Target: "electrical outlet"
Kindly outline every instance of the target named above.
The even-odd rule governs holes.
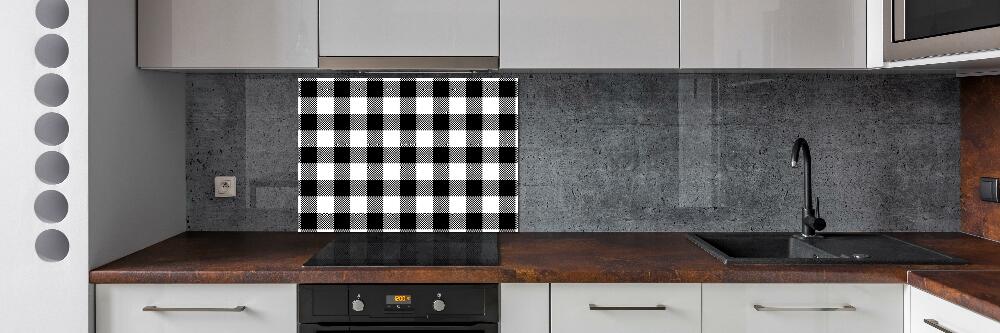
[[[214,181],[215,187],[215,197],[236,197],[236,177],[232,176],[217,176]]]
[[[1000,202],[1000,192],[998,192],[998,183],[1000,183],[997,178],[987,177],[980,177],[980,197],[982,201],[992,202],[996,203]]]

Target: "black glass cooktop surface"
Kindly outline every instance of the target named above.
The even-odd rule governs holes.
[[[303,266],[495,266],[499,264],[497,233],[343,233],[336,235],[334,239],[307,261]]]

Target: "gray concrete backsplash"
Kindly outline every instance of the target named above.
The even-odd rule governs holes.
[[[828,221],[827,231],[957,231],[959,227],[959,82],[954,76],[850,73],[757,74],[490,74],[519,78],[519,223],[521,232],[564,231],[798,231],[802,193],[802,170],[790,168],[791,144],[798,136],[808,139],[812,149],[815,194],[820,198],[820,215]],[[297,78],[316,74],[192,74],[187,77],[187,219],[189,231],[294,231],[297,227]],[[237,176],[237,198],[213,198],[214,176]]]

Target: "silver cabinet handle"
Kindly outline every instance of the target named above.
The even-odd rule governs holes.
[[[928,325],[942,332],[947,333],[955,333],[955,332],[944,327],[940,325],[940,324],[937,320],[931,319],[924,319],[923,322]]]
[[[634,311],[637,310],[642,311],[646,311],[667,310],[667,307],[665,305],[645,306],[601,306],[593,304],[589,304],[589,309],[596,311],[609,311],[630,310]]]
[[[151,306],[146,306],[142,308],[142,311],[153,312],[242,312],[246,310],[247,306],[237,306],[230,308],[205,308],[183,307],[169,308],[165,307]]]
[[[771,307],[759,305],[755,305],[753,306],[756,311],[807,311],[811,312],[834,311],[856,311],[855,307],[851,305],[846,305],[839,307]]]

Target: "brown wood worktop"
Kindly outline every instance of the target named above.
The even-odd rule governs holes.
[[[908,284],[955,304],[959,305],[1000,322],[1000,270],[986,271],[964,271],[942,270],[940,271],[911,271],[908,275]]]
[[[1000,243],[958,233],[894,233],[890,235],[969,261],[968,265],[773,265],[726,266],[687,240],[684,233],[513,233],[500,235],[500,265],[491,267],[302,267],[303,263],[338,234],[322,233],[225,232],[186,232],[96,269],[89,274],[91,283],[448,283],[545,282],[687,282],[696,283],[729,282],[793,283],[822,282],[859,283],[905,283],[908,270],[1000,270]]]

